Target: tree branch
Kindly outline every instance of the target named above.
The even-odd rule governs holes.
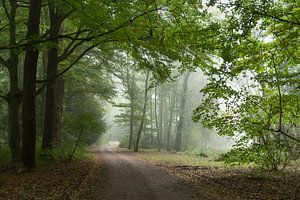
[[[37,90],[36,95],[38,95],[42,92],[45,87],[59,77],[63,75],[68,71],[80,60],[81,60],[82,57],[88,52],[100,44],[98,43],[96,44],[95,44],[89,47],[82,52],[75,61],[74,61],[66,68],[59,73],[54,77],[50,79],[40,80],[39,80],[35,83],[45,83]]]
[[[75,45],[73,44],[77,41],[73,40],[68,44],[68,45],[63,52],[58,58],[58,62],[61,62],[71,55],[76,49],[79,46],[85,42],[86,41],[81,41],[75,44]],[[80,29],[76,35],[76,37],[79,37],[81,34]]]
[[[33,41],[29,43],[18,44],[14,46],[0,46],[0,50],[14,49],[25,48],[29,45],[37,45],[42,43],[49,42],[59,39],[67,39],[81,41],[91,41],[98,38],[108,35],[117,31],[127,26],[127,25],[132,23],[139,18],[144,16],[152,12],[157,11],[163,9],[161,8],[154,8],[156,9],[152,9],[140,14],[130,19],[116,27],[108,31],[102,33],[87,37],[79,38],[72,36],[78,32],[64,35],[60,35],[56,37],[49,37],[45,39]],[[82,31],[88,32],[93,30],[87,29]]]
[[[300,143],[300,139],[297,138],[288,134],[283,131],[279,129],[279,130],[272,129],[270,128],[265,128],[265,127],[262,129],[274,132],[279,133],[295,141]]]
[[[6,67],[10,66],[9,65],[8,61],[3,58],[0,56],[0,64],[1,64]]]
[[[280,21],[286,23],[292,24],[293,25],[300,26],[300,23],[298,22],[293,21],[284,19],[276,16],[275,15],[271,15],[267,13],[263,13],[256,10],[251,10],[252,13],[253,11],[253,13],[258,15],[263,16],[274,19],[275,20]]]
[[[2,0],[2,4],[5,14],[9,21],[10,21],[10,15],[6,5],[6,0]]]

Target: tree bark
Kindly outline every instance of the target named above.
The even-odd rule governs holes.
[[[36,135],[36,110],[35,106],[36,98],[36,78],[37,66],[39,51],[32,44],[33,40],[37,39],[39,35],[39,30],[41,10],[42,0],[30,0],[29,15],[27,25],[28,26],[27,37],[29,44],[26,49],[24,65],[23,93],[22,121],[22,137],[21,160],[24,168],[28,171],[35,167],[35,157]]]
[[[55,120],[56,120],[53,139],[54,139],[54,144],[56,144],[60,142],[61,131],[63,126],[63,119],[64,101],[64,96],[65,80],[61,77],[60,77],[56,79],[56,99]]]
[[[8,104],[8,127],[9,143],[11,154],[11,158],[12,162],[17,161],[20,156],[20,142],[21,138],[20,127],[20,120],[19,116],[20,114],[21,96],[19,88],[19,76],[18,72],[19,58],[17,50],[11,49],[9,53],[8,66],[9,75],[10,79],[10,90],[8,94],[6,99]],[[10,12],[9,23],[10,45],[12,46],[16,45],[16,23],[17,1],[15,0],[11,0],[10,3],[11,8]]]
[[[156,125],[157,141],[157,146],[159,152],[161,149],[160,137],[159,128],[158,122],[157,107],[157,87],[155,87],[155,96],[154,103],[154,107],[155,121]]]
[[[169,109],[169,122],[168,126],[167,139],[167,149],[168,151],[171,150],[171,146],[170,142],[171,138],[171,132],[173,121],[173,116],[175,104],[175,101],[174,94],[170,94],[169,99],[170,106]]]
[[[131,78],[130,73],[130,71],[128,67],[127,70],[127,86],[130,102],[130,126],[129,141],[128,145],[128,149],[132,149],[134,145],[134,138],[133,140],[134,132],[134,117],[135,113],[134,102],[135,101],[134,96],[134,89],[133,85],[135,80],[134,74]]]
[[[188,79],[190,75],[190,73],[186,73],[184,76],[183,84],[182,87],[182,91],[180,103],[179,114],[179,119],[176,136],[175,145],[175,150],[177,151],[181,151],[181,145],[182,135],[184,119],[185,111],[186,99],[186,95],[188,87]]]
[[[159,95],[159,126],[160,142],[160,146],[163,147],[163,91],[162,86],[160,86]]]
[[[57,39],[52,42],[51,47],[48,51],[47,74],[47,79],[49,82],[46,87],[45,111],[44,126],[42,145],[42,149],[46,150],[50,150],[53,148],[56,132],[58,130],[57,123],[57,107],[56,78],[58,67],[58,41]],[[50,28],[49,37],[54,38],[58,38],[59,32],[61,25],[57,11],[57,9],[54,1],[51,0],[49,3],[49,8]]]
[[[150,130],[151,128],[150,132],[150,136],[151,146],[155,145],[154,144],[153,137],[153,126],[154,128],[153,123],[153,108],[152,97],[152,93],[150,96]]]
[[[139,148],[139,144],[141,135],[144,125],[146,113],[147,108],[148,92],[148,87],[149,75],[149,71],[148,69],[146,76],[145,85],[144,102],[143,112],[140,125],[139,129],[137,133],[136,142],[136,144],[134,148],[134,151],[137,152]]]

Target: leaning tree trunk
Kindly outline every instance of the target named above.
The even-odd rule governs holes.
[[[181,145],[182,135],[184,119],[185,109],[186,99],[186,95],[188,87],[188,79],[190,75],[190,73],[186,73],[184,76],[183,84],[182,87],[182,91],[180,103],[179,114],[179,119],[176,136],[175,145],[175,150],[177,151],[181,151]]]
[[[141,135],[144,125],[146,113],[147,107],[148,91],[149,72],[149,70],[148,70],[146,75],[145,88],[144,99],[144,103],[143,112],[140,125],[139,129],[137,133],[136,142],[136,144],[134,148],[134,151],[137,152],[139,148],[139,144]]]
[[[22,126],[22,138],[21,159],[23,166],[26,170],[30,170],[35,167],[35,157],[36,135],[36,110],[35,106],[36,98],[36,79],[37,65],[39,52],[32,43],[34,39],[38,37],[39,33],[40,18],[41,12],[42,0],[31,0],[29,10],[29,17],[27,23],[28,29],[27,34],[27,38],[29,43],[26,49],[24,65],[23,93]]]
[[[51,150],[53,147],[54,139],[57,134],[55,131],[57,130],[57,111],[56,113],[57,108],[56,83],[56,78],[58,67],[58,39],[56,39],[52,42],[51,47],[48,51],[47,74],[47,81],[49,81],[46,87],[45,111],[44,126],[42,145],[42,149],[47,150]],[[57,38],[59,34],[60,26],[61,28],[61,23],[59,19],[55,3],[52,1],[50,1],[49,6],[50,29],[49,38]]]

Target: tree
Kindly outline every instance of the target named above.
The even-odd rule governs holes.
[[[70,68],[94,65],[88,59],[98,63],[101,56],[106,57],[106,63],[115,61],[109,56],[118,52],[128,55],[130,62],[134,62],[140,71],[150,71],[156,81],[160,83],[170,78],[172,68],[178,68],[173,62],[182,62],[182,68],[189,67],[206,57],[206,51],[212,51],[208,48],[212,40],[203,40],[205,34],[198,34],[199,30],[210,33],[209,28],[204,21],[210,17],[204,12],[199,16],[200,3],[184,2],[168,2],[122,1],[114,2],[101,1],[67,0],[62,2],[52,1],[43,2],[49,9],[49,17],[46,11],[41,13],[41,1],[30,1],[10,1],[9,6],[5,5],[7,1],[2,1],[3,6],[0,10],[0,15],[5,17],[5,23],[1,25],[0,30],[4,36],[1,41],[11,38],[9,44],[1,43],[1,65],[8,66],[9,57],[13,57],[10,69],[11,92],[7,95],[0,95],[9,102],[9,133],[11,140],[12,157],[18,157],[19,132],[18,123],[19,107],[23,100],[22,115],[22,140],[21,159],[24,166],[29,170],[35,165],[34,161],[36,137],[36,118],[35,114],[36,96],[46,88],[44,130],[43,149],[51,149],[54,143],[53,139],[58,129],[57,122],[59,112],[53,112],[53,107],[57,107],[58,98],[57,92],[61,98],[65,92],[62,83],[59,92],[55,83],[59,80],[65,80],[65,84],[69,84],[66,72],[71,73]],[[14,16],[21,21],[28,15],[26,36],[22,36],[22,32],[16,34],[16,29],[23,29],[24,25],[15,21]],[[47,77],[41,80],[39,71],[41,64],[47,64]],[[23,90],[20,89],[18,76],[23,73]],[[43,51],[49,51],[43,54],[43,61],[39,63],[38,54]],[[9,79],[5,75],[5,85],[0,91],[7,91],[6,85]],[[24,75],[22,68],[18,68],[17,60],[24,65]],[[143,129],[148,130],[146,118]],[[25,49],[25,60],[20,56]],[[101,93],[102,97],[106,98],[109,94]],[[16,12],[18,7],[22,7],[22,11]],[[99,70],[110,71],[106,67]],[[123,71],[124,67],[120,66],[118,70]],[[196,46],[206,47],[198,50]],[[115,70],[111,70],[115,74],[119,73]],[[217,28],[214,24],[211,30]],[[38,34],[41,29],[43,34]],[[104,78],[110,79],[110,75]],[[7,97],[13,97],[11,101]],[[201,52],[201,56],[197,55]]]
[[[174,119],[174,112],[176,100],[176,95],[177,95],[176,91],[176,87],[172,86],[174,87],[170,86],[172,87],[170,92],[168,96],[169,98],[168,97],[169,103],[169,117],[168,122],[169,120],[167,135],[167,150],[171,150],[171,137],[172,127]]]
[[[134,152],[135,151],[137,152],[139,148],[139,144],[142,131],[144,127],[145,120],[147,107],[148,94],[148,90],[149,74],[149,69],[146,73],[145,85],[144,96],[144,103],[142,116],[139,129],[138,130],[136,138],[136,143],[134,148]]]
[[[52,81],[47,84],[46,88],[45,107],[45,111],[44,126],[43,135],[42,148],[46,150],[50,150],[52,149],[55,136],[57,130],[56,129],[57,120],[56,119],[57,102],[56,89],[57,84],[55,84],[59,61],[58,62],[59,57],[58,53],[59,49],[58,44],[58,37],[61,27],[63,21],[61,18],[65,17],[59,12],[58,4],[54,1],[50,0],[48,5],[49,9],[49,20],[50,18],[49,37],[52,38],[57,38],[51,44],[51,48],[49,48],[47,58],[48,59],[47,66],[47,79]]]
[[[35,110],[36,82],[36,78],[37,64],[39,52],[33,44],[35,40],[39,38],[39,30],[42,0],[31,0],[30,2],[29,15],[27,24],[28,26],[27,37],[29,44],[26,49],[24,65],[23,99],[22,120],[22,140],[21,159],[22,163],[26,170],[30,170],[35,167],[35,155],[36,133]]]
[[[7,101],[8,107],[8,125],[9,143],[11,154],[11,158],[13,162],[19,159],[20,149],[20,141],[21,141],[19,112],[21,103],[21,93],[19,87],[19,75],[18,71],[19,59],[19,53],[17,49],[10,49],[8,59],[6,60],[0,56],[0,63],[7,68],[9,72],[10,82],[10,89],[7,95],[1,97]],[[9,45],[12,46],[16,45],[17,41],[17,36],[16,32],[17,26],[16,20],[17,10],[19,6],[17,1],[11,0],[13,1],[9,1],[10,9],[6,5],[5,1],[2,2],[2,5],[5,10],[6,16],[8,20],[9,32]]]
[[[183,125],[185,116],[186,100],[186,96],[188,88],[188,79],[190,75],[190,72],[188,72],[184,75],[182,85],[182,90],[180,102],[179,113],[179,119],[177,127],[176,137],[175,144],[175,150],[177,151],[181,151],[181,144],[183,129]]]
[[[224,48],[220,48],[219,55],[221,64],[204,68],[204,70],[209,77],[209,82],[202,92],[207,96],[202,104],[194,112],[194,121],[202,120],[207,127],[216,129],[220,135],[240,135],[241,139],[237,145],[237,150],[232,151],[235,157],[239,157],[241,162],[253,162],[269,169],[278,170],[280,166],[284,167],[286,162],[294,158],[295,151],[299,137],[295,131],[299,125],[299,119],[296,114],[299,103],[299,97],[296,86],[299,82],[299,59],[297,55],[300,47],[295,46],[294,42],[299,40],[299,33],[294,32],[300,29],[291,15],[296,16],[297,4],[283,1],[261,1],[257,4],[250,1],[232,1],[227,5],[220,3],[222,10],[234,8],[234,12],[227,14],[223,32],[220,36],[220,41],[225,41]],[[282,16],[277,16],[278,11],[282,12]],[[282,33],[282,30],[290,30]],[[235,27],[239,22],[240,26]]]

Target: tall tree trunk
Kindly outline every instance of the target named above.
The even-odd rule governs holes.
[[[184,119],[185,111],[186,99],[186,95],[188,87],[188,79],[190,75],[190,72],[189,72],[184,75],[184,76],[182,88],[182,92],[181,97],[179,111],[179,119],[176,136],[175,145],[175,150],[177,151],[181,151],[181,145],[182,135]]]
[[[8,94],[6,99],[8,104],[8,127],[9,143],[11,154],[11,160],[16,162],[19,158],[20,154],[20,142],[21,138],[20,129],[20,120],[19,116],[20,112],[21,97],[19,87],[19,76],[18,72],[19,58],[17,50],[11,49],[9,53],[8,65],[8,69],[10,78],[10,90]],[[9,29],[10,37],[10,45],[12,46],[16,45],[16,24],[17,0],[11,0],[10,3],[11,10],[10,11],[9,25],[10,31]]]
[[[56,82],[56,78],[58,67],[58,39],[57,39],[52,42],[51,47],[48,51],[47,74],[47,79],[49,82],[46,87],[45,111],[44,126],[42,145],[42,149],[47,150],[47,149],[52,150],[53,146],[57,128],[57,109]],[[49,35],[50,38],[57,38],[59,34],[59,32],[61,25],[58,15],[56,6],[54,1],[52,0],[49,3],[50,32]]]
[[[36,110],[35,106],[36,98],[36,78],[37,66],[39,51],[31,44],[32,40],[33,40],[39,36],[39,30],[41,10],[42,0],[30,0],[29,15],[27,25],[28,26],[27,37],[29,44],[26,49],[24,65],[23,93],[22,126],[22,137],[21,160],[23,165],[26,170],[30,170],[35,167],[35,157],[36,135],[36,118],[35,114]]]
[[[7,101],[8,103],[8,127],[9,139],[9,143],[11,154],[11,161],[14,162],[19,160],[20,152],[20,142],[21,138],[20,129],[20,120],[19,116],[20,106],[21,103],[20,98],[13,97]]]
[[[159,128],[158,122],[157,107],[157,85],[155,88],[155,96],[154,103],[154,107],[155,121],[156,125],[157,141],[157,146],[159,152],[161,149],[160,137]]]
[[[152,93],[150,96],[150,130],[151,128],[150,132],[151,136],[150,134],[151,145],[152,147],[154,143],[153,138],[153,126],[154,128],[153,123],[153,108],[152,97]]]
[[[167,149],[168,151],[171,150],[171,146],[170,142],[171,138],[171,133],[173,120],[173,116],[175,104],[175,101],[174,94],[170,94],[169,99],[170,106],[169,109],[169,122],[168,126],[167,139]]]
[[[133,140],[134,132],[134,117],[135,113],[134,102],[135,101],[134,96],[134,89],[133,85],[135,80],[134,73],[131,78],[130,73],[130,71],[128,67],[127,69],[127,84],[130,102],[130,129],[129,138],[128,149],[132,149],[134,145],[134,138]]]
[[[63,116],[64,100],[64,96],[65,80],[61,77],[60,77],[56,79],[56,99],[55,120],[56,120],[54,132],[55,133],[53,137],[54,137],[54,144],[59,143],[60,141],[61,132],[63,125]]]
[[[145,85],[144,102],[143,112],[140,125],[139,129],[137,133],[136,142],[136,144],[134,148],[134,151],[137,152],[139,148],[139,144],[141,135],[144,125],[146,113],[147,108],[148,92],[148,87],[149,75],[149,71],[148,69],[146,76]]]
[[[162,86],[160,86],[159,95],[159,126],[160,140],[160,144],[162,148],[163,146],[163,91]]]

